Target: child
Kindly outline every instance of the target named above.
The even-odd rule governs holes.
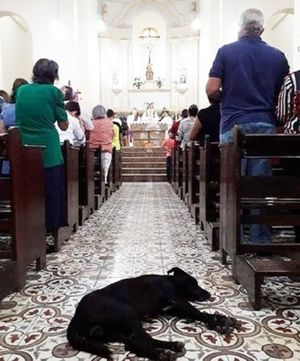
[[[172,178],[172,151],[176,144],[176,142],[174,138],[174,134],[170,132],[169,133],[169,137],[165,139],[162,145],[162,146],[166,151],[166,164],[167,178],[168,182],[171,182]]]

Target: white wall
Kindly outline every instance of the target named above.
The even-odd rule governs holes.
[[[299,27],[300,21],[300,4],[299,0],[295,0],[294,9],[294,32],[293,51],[293,55],[292,70],[299,70],[300,68],[300,25]]]
[[[32,65],[32,48],[31,35],[29,29],[25,27],[25,25],[20,18],[16,17],[15,22],[11,16],[1,16],[0,12],[0,35],[1,43],[0,41],[1,67],[1,71],[2,75],[0,81],[0,88],[5,90],[10,93],[12,88],[13,81],[17,78],[24,78],[30,82]]]

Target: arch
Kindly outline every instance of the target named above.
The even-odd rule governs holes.
[[[29,25],[24,18],[16,13],[11,11],[0,11],[0,32],[5,35],[0,38],[0,86],[6,90],[10,91],[13,81],[18,77],[24,78],[28,80],[30,79],[32,70],[33,56],[32,34]]]
[[[134,0],[125,6],[119,14],[114,20],[112,24],[114,27],[125,28],[130,28],[134,19],[140,12],[149,11],[159,12],[166,20],[167,25],[170,27],[178,27],[183,26],[185,22],[185,18],[183,14],[179,12],[171,2],[163,0],[155,0],[150,3],[148,2],[142,2],[139,0]]]
[[[284,8],[276,11],[266,20],[265,25],[265,30],[263,36],[266,41],[271,45],[283,51],[290,63],[292,63],[293,55],[293,41],[286,41],[286,39],[291,37],[294,33],[294,21],[291,21],[291,19],[294,15],[294,8]]]

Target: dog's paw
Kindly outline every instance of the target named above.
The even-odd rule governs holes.
[[[176,361],[177,359],[177,354],[169,350],[163,350],[159,355],[159,361]]]
[[[221,315],[214,315],[213,322],[208,326],[212,329],[222,334],[229,334],[233,332],[235,328],[236,329],[238,330],[240,326],[239,325],[238,321],[233,318]]]
[[[173,351],[175,351],[177,353],[182,353],[185,349],[185,343],[183,342],[175,342],[175,343]]]
[[[103,357],[101,358],[105,358],[109,361],[112,361],[113,359],[113,355],[112,350],[111,352],[108,348],[104,347],[100,347],[102,348],[99,348],[98,352],[96,352],[97,355]]]

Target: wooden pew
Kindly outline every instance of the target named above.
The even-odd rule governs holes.
[[[190,147],[188,146],[186,146],[184,150],[182,152],[182,200],[186,203],[184,204],[188,204],[188,196],[189,198],[188,189],[188,183],[189,173],[188,175],[189,168],[188,164],[189,160],[189,155]]]
[[[95,193],[94,198],[95,196],[95,209],[97,210],[102,205],[105,200],[105,183],[104,172],[102,168],[101,151],[101,147],[97,148],[99,149],[93,149],[94,153],[94,175]]]
[[[221,252],[222,261],[226,261],[226,255],[230,255],[232,259],[232,270],[234,278],[244,286],[248,292],[249,298],[255,309],[259,309],[261,305],[261,287],[264,277],[273,276],[300,276],[300,261],[290,261],[284,258],[276,259],[272,258],[263,262],[256,258],[249,258],[244,254],[266,252],[283,256],[296,251],[300,251],[300,243],[270,243],[257,245],[243,242],[240,230],[244,224],[265,224],[285,226],[290,225],[300,225],[300,213],[296,214],[290,211],[300,208],[300,196],[299,177],[283,175],[263,176],[250,176],[241,174],[241,159],[257,159],[273,158],[280,159],[296,157],[300,158],[300,135],[288,135],[284,134],[274,135],[242,135],[236,127],[234,131],[234,137],[233,144],[221,146],[221,183],[224,182],[221,189],[221,209],[228,215],[223,214],[220,218]],[[259,209],[261,213],[255,214],[250,212],[254,209]],[[222,196],[222,191],[226,194]]]
[[[182,162],[183,160],[183,155],[182,148],[179,146],[178,145],[175,149],[176,154],[175,157],[175,161],[174,163],[176,168],[175,172],[176,172],[175,180],[176,178],[175,185],[175,191],[180,198],[182,198],[183,170]]]
[[[113,180],[114,168],[114,153],[112,153],[112,158],[108,173],[107,178],[107,182],[105,186],[105,199],[107,200],[112,194],[115,189],[114,188]]]
[[[0,250],[0,257],[1,261],[0,274],[1,281],[0,286],[0,299],[9,293],[21,289],[25,284],[25,267],[35,262],[37,271],[44,268],[46,264],[46,244],[44,186],[44,173],[42,159],[42,151],[43,147],[37,146],[29,146],[21,144],[19,131],[16,127],[12,127],[6,135],[1,134],[0,139],[2,154],[2,158],[9,161],[10,170],[10,174],[6,176],[1,175],[0,180],[0,233],[10,235],[11,237],[11,245],[6,249]]]
[[[79,148],[74,147],[66,140],[62,146],[62,152],[64,159],[65,185],[67,209],[67,214],[68,226],[58,228],[54,233],[55,244],[54,242],[55,252],[59,251],[64,241],[66,241],[70,237],[72,233],[77,231],[79,221],[78,216],[79,199],[78,174],[78,158]]]
[[[210,142],[209,136],[206,136],[204,146],[200,148],[200,222],[201,228],[206,232],[207,238],[213,252],[219,248],[219,203],[220,181],[220,154],[219,143],[215,142]]]
[[[90,214],[92,214],[94,210],[95,199],[94,194],[95,189],[94,180],[94,153],[89,144],[87,144],[79,150],[79,165],[78,169],[79,175],[79,225],[83,224],[85,220],[89,218]]]
[[[122,183],[121,174],[122,174],[121,170],[122,166],[122,161],[121,150],[118,150],[118,151],[114,148],[113,147],[112,162],[112,185],[113,191],[119,189]]]
[[[174,192],[177,193],[177,168],[178,164],[177,160],[178,152],[176,147],[175,146],[172,150],[172,167],[171,178],[172,176],[171,182]]]
[[[199,200],[199,171],[200,173],[199,162],[200,154],[199,145],[192,141],[188,154],[189,159],[188,162],[188,207],[195,222],[197,225],[199,222],[199,205],[200,207]]]

